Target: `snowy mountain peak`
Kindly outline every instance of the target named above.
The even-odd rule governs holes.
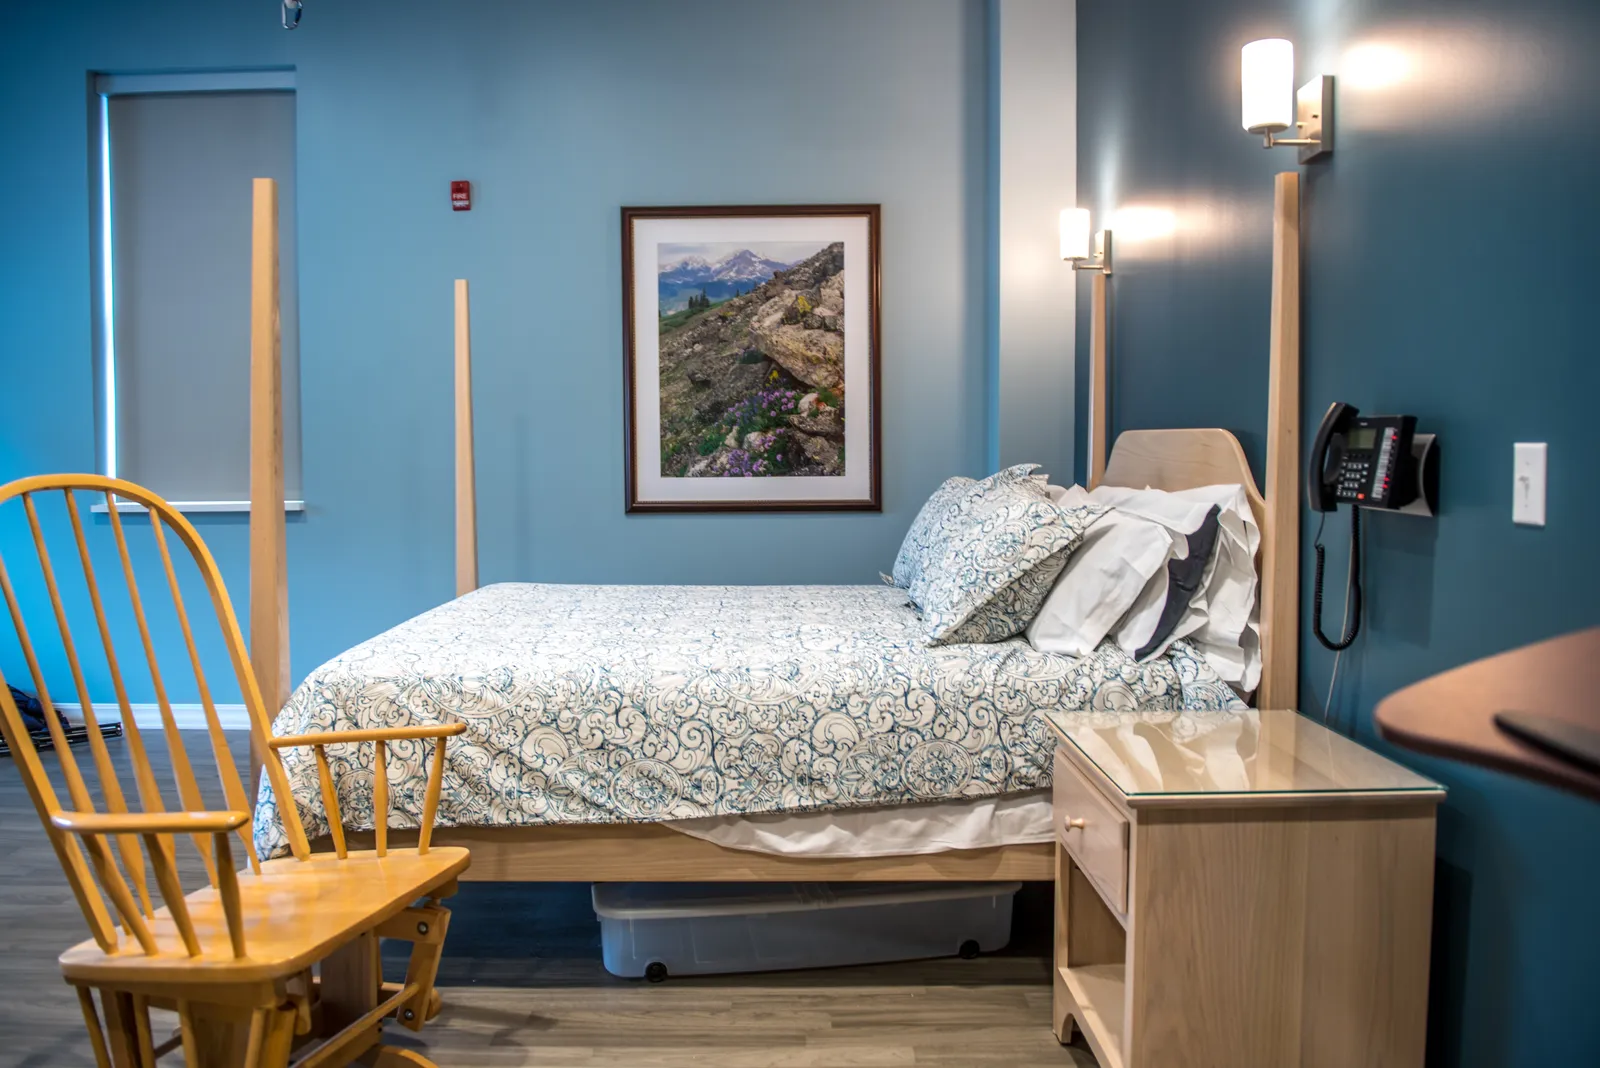
[[[794,265],[762,256],[747,248],[740,248],[712,262],[699,255],[690,255],[658,269],[658,283],[663,294],[677,300],[676,294],[686,290],[700,289],[716,300],[726,299],[768,281],[778,272],[788,269]]]
[[[765,281],[775,273],[786,269],[792,265],[763,257],[748,249],[741,249],[723,258],[713,265],[714,279],[724,281]]]
[[[660,268],[661,273],[699,269],[705,269],[713,266],[705,258],[692,255]]]

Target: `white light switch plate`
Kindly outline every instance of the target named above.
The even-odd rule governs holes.
[[[1546,473],[1547,443],[1514,443],[1513,522],[1521,525],[1544,526],[1546,521]]]

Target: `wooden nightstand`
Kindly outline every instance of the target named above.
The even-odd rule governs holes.
[[[1443,788],[1292,711],[1237,713],[1051,713],[1044,717],[1060,740],[1053,773],[1057,852],[1053,1029],[1064,1043],[1080,1028],[1103,1068],[1422,1068],[1424,1050],[1436,811]]]

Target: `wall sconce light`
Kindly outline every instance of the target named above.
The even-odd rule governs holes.
[[[1333,80],[1332,76],[1317,76],[1294,92],[1294,50],[1291,41],[1273,38],[1254,41],[1242,46],[1241,57],[1242,125],[1248,133],[1264,136],[1264,147],[1293,146],[1300,148],[1299,161],[1305,163],[1331,153],[1333,146],[1332,126]],[[1299,137],[1277,138],[1274,134],[1295,126]]]
[[[1093,234],[1093,247],[1091,252],[1090,211],[1083,208],[1067,208],[1060,212],[1060,247],[1062,260],[1072,263],[1074,270],[1092,270],[1099,271],[1108,276],[1112,273],[1111,232],[1107,229]]]

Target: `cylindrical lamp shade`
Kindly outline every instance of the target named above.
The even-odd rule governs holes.
[[[1294,119],[1294,55],[1292,42],[1282,39],[1262,39],[1243,45],[1241,55],[1242,123],[1244,129],[1254,135],[1280,131],[1292,126]]]
[[[1090,258],[1090,213],[1088,209],[1080,208],[1067,208],[1060,212],[1060,241],[1061,259],[1066,260],[1085,260]]]

